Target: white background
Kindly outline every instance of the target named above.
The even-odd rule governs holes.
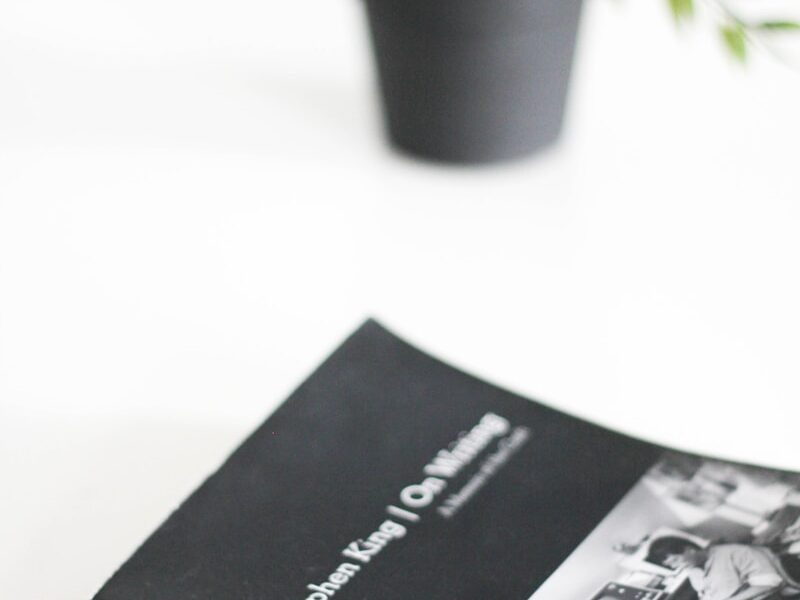
[[[591,0],[584,15],[566,135],[557,149],[509,166],[476,169],[435,167],[394,155],[383,144],[361,7],[355,0],[273,2],[186,0],[5,0],[0,6],[0,597],[11,600],[85,600],[183,497],[363,318],[372,314],[412,341],[470,371],[574,413],[650,439],[693,450],[799,469],[800,255],[800,76],[766,55],[756,55],[747,70],[731,64],[705,20],[684,32],[675,31],[660,0]]]

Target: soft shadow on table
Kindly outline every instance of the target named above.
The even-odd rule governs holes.
[[[277,117],[296,128],[300,137],[309,144],[333,145],[345,149],[354,144],[365,145],[375,145],[377,136],[381,134],[381,127],[378,101],[374,90],[339,81],[334,76],[326,79],[299,76],[292,74],[275,72],[264,73],[252,81],[251,88],[270,110],[269,121]]]
[[[15,114],[0,117],[5,142],[20,141],[64,148],[93,147],[141,150],[184,150],[219,153],[270,155],[285,159],[338,156],[371,152],[380,145],[378,107],[369,79],[340,73],[288,71],[282,65],[253,60],[226,59],[206,60],[195,57],[162,63],[143,60],[132,65],[113,62],[88,65],[76,62],[63,63],[48,54],[31,59],[37,70],[40,95],[58,97],[60,101],[43,109],[40,104],[27,102],[22,92],[7,99]]]

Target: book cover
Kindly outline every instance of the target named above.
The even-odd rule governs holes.
[[[673,451],[590,424],[471,377],[415,349],[371,320],[354,333],[166,520],[97,593],[94,600],[389,600],[409,599],[522,600],[762,600],[800,595],[800,477],[792,473],[732,463]]]

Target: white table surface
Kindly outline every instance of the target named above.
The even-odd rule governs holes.
[[[577,414],[653,440],[708,453],[800,469],[800,277],[800,76],[765,55],[756,55],[747,70],[731,64],[707,23],[677,33],[660,2],[593,0],[585,12],[565,138],[558,147],[531,160],[495,168],[471,169],[428,166],[391,153],[382,141],[361,6],[351,0],[329,2],[33,0],[4,0],[0,10],[0,598],[15,600],[85,600],[185,495],[364,317],[372,314],[415,343],[479,375]]]

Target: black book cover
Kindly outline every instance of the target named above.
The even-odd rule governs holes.
[[[355,333],[186,500],[97,593],[94,600],[366,600],[370,599],[633,600],[736,599],[722,595],[731,587],[787,595],[795,584],[794,557],[800,550],[800,482],[795,474],[734,464],[673,452],[581,421],[478,380],[415,349],[370,320]],[[756,564],[750,572],[733,576],[722,567],[743,561]],[[711,577],[717,564],[725,576]]]

